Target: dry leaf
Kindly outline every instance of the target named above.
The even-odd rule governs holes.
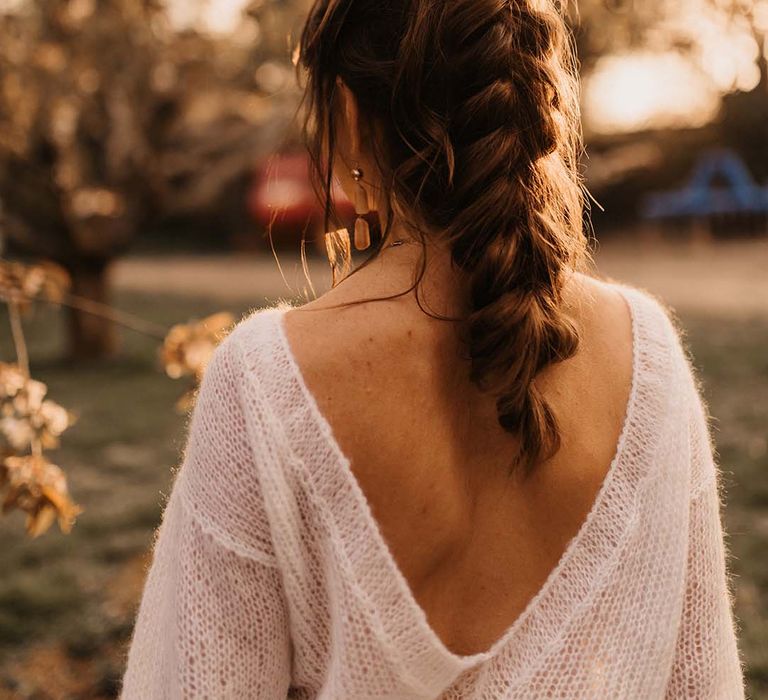
[[[0,363],[0,437],[10,444],[16,452],[27,451],[38,440],[44,449],[58,448],[60,435],[76,421],[76,416],[51,400],[45,398],[48,389],[44,383],[29,378],[15,365]]]
[[[19,451],[27,450],[31,445],[35,437],[35,431],[30,421],[13,416],[8,416],[0,419],[0,433],[14,450]]]
[[[206,367],[218,345],[231,329],[235,322],[234,316],[227,312],[220,312],[202,320],[174,326],[169,332],[160,351],[160,361],[169,377],[176,379],[187,376],[193,377],[196,384],[179,399],[176,405],[177,412],[187,412],[193,404],[197,385],[201,382]]]
[[[59,467],[50,462],[43,456],[6,456],[0,464],[0,486],[4,486],[7,491],[2,507],[4,513],[12,509],[19,509],[27,514],[26,528],[29,536],[36,537],[48,530],[52,523],[57,519],[61,532],[69,533],[76,518],[83,509],[72,501],[69,494],[65,475]]]
[[[35,299],[42,299],[56,303],[60,303],[70,289],[71,281],[69,274],[60,266],[54,263],[46,261],[40,264],[30,265],[0,259],[0,297],[15,301],[24,309],[28,308],[31,301]]]
[[[14,397],[25,385],[27,378],[25,374],[18,365],[5,363],[0,362],[0,401],[5,399]]]
[[[71,278],[68,272],[61,266],[48,261],[45,261],[39,264],[39,268],[44,271],[45,276],[42,288],[42,298],[54,303],[61,303],[71,288]]]

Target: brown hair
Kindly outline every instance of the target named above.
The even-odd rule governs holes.
[[[468,277],[470,314],[462,320],[474,384],[495,396],[500,426],[521,438],[521,447],[514,464],[526,473],[559,450],[560,438],[556,416],[532,381],[544,367],[575,355],[580,333],[561,305],[565,271],[582,267],[589,255],[583,220],[585,193],[578,170],[581,142],[577,73],[572,39],[556,0],[315,0],[300,39],[300,69],[305,69],[306,141],[314,166],[314,180],[325,203],[326,227],[334,215],[331,194],[334,142],[334,91],[339,76],[355,95],[369,132],[365,135],[381,177],[389,229],[393,214],[414,228],[424,244],[427,235],[441,235],[448,243],[453,264]],[[419,274],[408,294],[421,281],[426,267],[424,249]],[[368,263],[376,256],[387,236],[386,230]]]

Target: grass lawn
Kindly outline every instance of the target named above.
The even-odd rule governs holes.
[[[26,322],[34,377],[49,383],[51,397],[80,414],[80,421],[65,434],[62,448],[51,456],[67,471],[73,496],[85,509],[71,535],[63,536],[55,529],[35,541],[23,535],[23,518],[16,513],[0,520],[0,698],[113,698],[122,670],[122,654],[130,634],[132,618],[153,531],[159,521],[163,499],[184,442],[186,417],[175,414],[172,406],[185,387],[165,377],[156,365],[156,342],[125,330],[122,358],[117,362],[73,368],[60,362],[64,335],[63,320],[57,312],[40,307]],[[764,556],[768,537],[768,318],[735,321],[701,316],[681,317],[704,380],[706,395],[716,422],[716,439],[725,476],[727,502],[726,525],[729,531],[741,642],[748,668],[751,698],[768,698],[768,557]],[[222,304],[168,296],[123,294],[115,301],[118,307],[167,325],[221,310]],[[13,357],[8,332],[0,330],[0,359]],[[228,307],[238,316],[250,307],[245,304]],[[0,312],[0,328],[8,328],[4,312]]]

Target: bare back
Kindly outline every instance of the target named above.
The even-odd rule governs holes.
[[[373,278],[337,288],[323,298],[286,314],[286,333],[302,373],[363,491],[392,554],[433,630],[450,650],[463,656],[486,651],[515,621],[546,580],[586,518],[615,456],[631,389],[633,357],[631,315],[622,296],[598,280],[578,274],[565,295],[582,330],[582,343],[575,357],[546,369],[536,381],[560,420],[562,449],[527,480],[510,476],[508,468],[517,441],[497,424],[493,398],[478,391],[469,381],[469,364],[462,356],[453,323],[431,319],[410,299],[361,304],[343,308],[326,308],[329,304],[378,295]]]

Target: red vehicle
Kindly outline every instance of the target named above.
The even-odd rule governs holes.
[[[304,230],[307,248],[314,245],[320,254],[325,254],[324,209],[314,193],[310,180],[310,161],[306,153],[282,153],[272,157],[257,168],[247,198],[247,208],[250,215],[263,233],[263,240],[269,244],[269,231],[276,247],[289,247],[297,250]],[[335,181],[332,192],[336,209],[343,222],[351,222],[355,219],[354,208]]]

